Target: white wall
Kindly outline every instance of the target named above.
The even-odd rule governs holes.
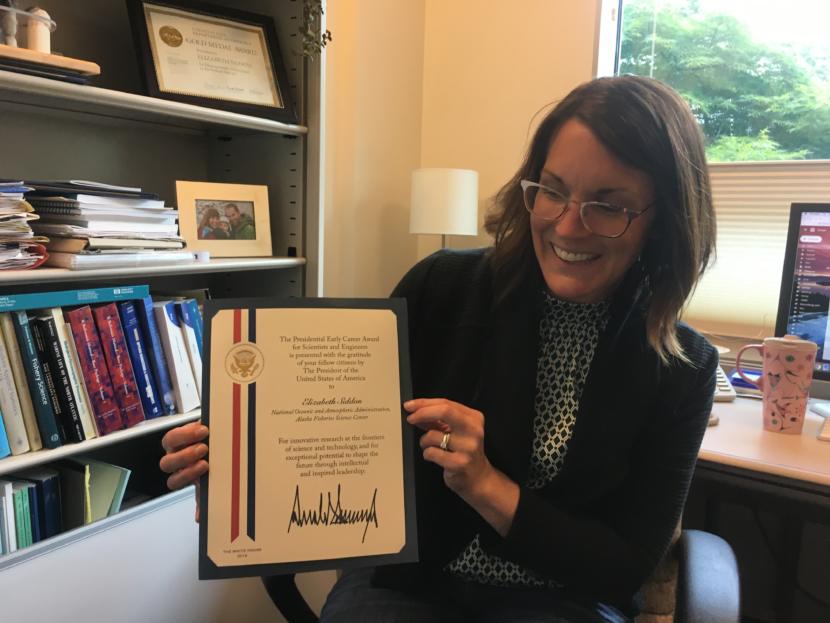
[[[335,0],[329,2],[326,17],[334,38],[327,51],[325,232],[325,295],[330,296],[386,296],[403,273],[419,258],[440,244],[439,237],[408,235],[409,186],[411,170],[425,165],[478,169],[483,212],[486,201],[512,174],[521,159],[537,111],[592,76],[599,3],[594,0],[518,0],[512,3],[480,0]],[[477,238],[451,237],[451,247],[488,245],[486,235]]]
[[[420,158],[423,57],[424,0],[332,0],[327,7],[327,22],[334,39],[327,49],[326,146],[324,203],[325,209],[324,291],[326,296],[387,296],[414,258],[416,241],[408,232],[409,179],[411,170],[418,167]]]
[[[424,42],[423,113],[421,140],[421,166],[470,168],[480,172],[480,222],[489,200],[517,169],[542,109],[565,95],[576,85],[592,77],[598,16],[598,2],[563,0],[520,0],[514,3],[474,0],[427,0]],[[451,237],[451,246],[460,247],[484,246],[490,243],[489,236],[481,235],[477,238]],[[436,238],[422,237],[418,251],[438,247]]]

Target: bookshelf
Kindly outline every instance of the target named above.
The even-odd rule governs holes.
[[[95,287],[147,284],[153,297],[204,289],[216,298],[317,295],[320,281],[320,110],[322,62],[306,63],[294,52],[303,3],[293,0],[277,3],[260,0],[211,0],[212,3],[273,16],[300,123],[296,125],[144,96],[125,3],[110,0],[44,1],[42,5],[58,23],[52,48],[69,56],[93,61],[102,66],[102,74],[87,87],[0,70],[0,115],[3,119],[4,144],[15,148],[0,151],[0,177],[14,179],[87,179],[139,187],[159,194],[170,205],[175,205],[175,180],[187,180],[268,185],[273,257],[257,258],[217,258],[185,265],[71,271],[54,268],[0,273],[0,295]],[[0,459],[0,475],[82,454],[130,467],[134,478],[155,493],[149,500],[112,516],[0,558],[0,584],[10,591],[28,596],[27,603],[4,603],[4,615],[17,620],[43,620],[58,615],[69,620],[124,620],[124,612],[141,613],[141,620],[229,620],[273,616],[274,612],[258,581],[239,581],[225,591],[225,581],[199,583],[196,579],[196,546],[192,490],[166,492],[166,476],[159,471],[160,439],[168,429],[200,418],[200,410],[149,420],[131,428],[83,442]],[[120,598],[83,599],[75,595],[97,593],[92,587],[111,587],[116,576],[120,586],[146,587],[161,560],[177,560],[175,568],[161,570],[167,592],[157,605],[147,604],[146,590],[118,591]],[[65,597],[39,601],[36,585],[61,586]],[[77,567],[85,569],[81,577],[61,577]],[[90,558],[97,569],[88,571]]]
[[[0,70],[0,99],[6,102],[27,105],[35,99],[40,107],[62,111],[101,116],[124,120],[163,124],[172,128],[207,130],[215,128],[239,129],[293,136],[306,135],[308,130],[305,126],[281,123],[276,121],[230,112],[87,85],[78,85]]]
[[[98,282],[103,280],[125,282],[136,278],[146,281],[149,274],[154,278],[167,275],[207,275],[219,273],[244,272],[296,268],[306,265],[305,258],[287,258],[218,258],[203,262],[195,262],[191,264],[144,267],[115,268],[75,271],[59,268],[40,268],[35,271],[9,271],[4,274],[0,272],[0,286],[5,291],[12,291],[15,286],[32,286],[32,291],[42,290],[46,284],[54,284],[54,289],[63,288],[65,284]]]
[[[160,417],[145,421],[135,426],[76,444],[68,444],[52,449],[44,449],[15,456],[9,456],[0,460],[0,478],[6,474],[36,466],[45,464],[81,453],[89,453],[104,447],[127,442],[131,439],[148,435],[155,432],[162,431],[200,419],[201,411],[197,409],[187,413]]]

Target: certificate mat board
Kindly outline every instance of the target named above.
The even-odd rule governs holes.
[[[206,300],[205,311],[202,421],[210,427],[210,472],[201,479],[199,579],[271,575],[325,569],[410,562],[417,560],[413,465],[415,445],[413,429],[406,423],[402,403],[411,397],[406,306],[402,299],[263,299]]]

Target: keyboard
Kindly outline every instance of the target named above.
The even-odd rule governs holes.
[[[729,402],[735,400],[737,395],[735,390],[722,368],[719,365],[716,370],[716,384],[714,398],[714,402]]]

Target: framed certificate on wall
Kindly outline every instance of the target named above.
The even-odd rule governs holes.
[[[271,17],[188,0],[128,0],[129,13],[147,92],[152,96],[296,124],[298,118],[290,93],[287,76],[280,53],[275,27]]]
[[[201,480],[200,579],[272,575],[313,570],[409,562],[418,559],[413,472],[415,442],[412,427],[407,424],[401,404],[411,397],[405,301],[398,299],[231,299],[206,301],[202,417],[210,429],[210,472]]]

